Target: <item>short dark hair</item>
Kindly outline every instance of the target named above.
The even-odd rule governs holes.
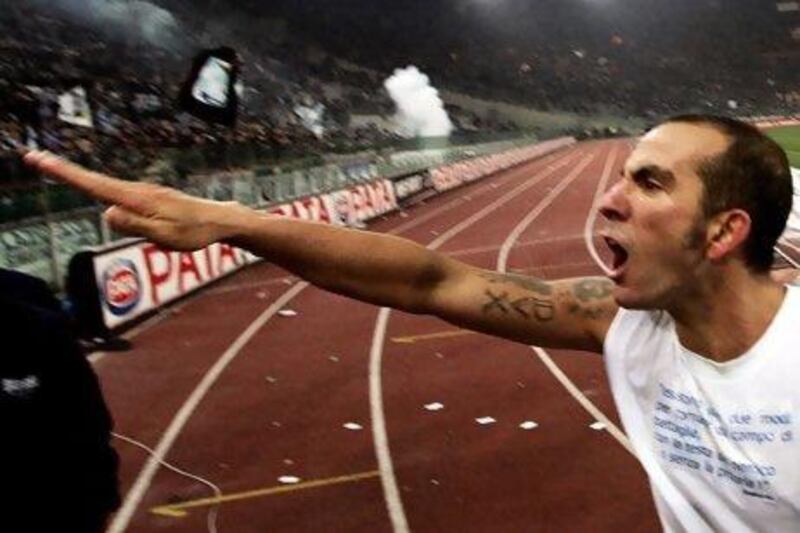
[[[712,115],[691,114],[671,117],[664,123],[685,123],[710,126],[731,138],[731,143],[725,151],[717,156],[709,158],[699,164],[698,173],[703,183],[704,189],[701,204],[706,220],[726,210],[740,208],[747,212],[751,219],[751,232],[744,244],[745,263],[753,271],[761,273],[769,271],[773,261],[773,249],[778,239],[783,232],[792,206],[793,189],[791,171],[786,153],[776,142],[753,125],[736,119]]]

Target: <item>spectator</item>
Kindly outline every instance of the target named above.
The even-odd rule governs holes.
[[[58,302],[43,282],[29,276],[6,270],[0,270],[0,317],[5,329],[3,355],[0,359],[0,419],[4,424],[3,436],[0,440],[0,470],[3,474],[4,492],[2,522],[4,531],[67,531],[79,533],[98,533],[104,530],[108,516],[119,504],[117,481],[117,455],[109,443],[112,421],[103,399],[97,379],[79,347]]]

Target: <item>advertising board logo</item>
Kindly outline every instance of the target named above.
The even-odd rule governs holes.
[[[102,289],[105,302],[110,312],[118,317],[124,315],[133,309],[139,302],[141,298],[141,279],[135,264],[127,259],[115,259],[106,269],[102,277]]]

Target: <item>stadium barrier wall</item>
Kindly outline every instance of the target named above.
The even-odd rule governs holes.
[[[747,120],[759,128],[770,128],[800,125],[800,117],[796,116],[758,116],[754,117],[748,117]]]
[[[169,183],[192,195],[219,200],[235,200],[247,205],[258,207],[301,199],[311,195],[343,189],[355,184],[371,182],[380,177],[390,179],[413,172],[426,172],[428,168],[451,161],[506,150],[536,141],[530,138],[521,138],[514,141],[497,141],[478,144],[396,152],[375,162],[366,157],[358,156],[344,159],[338,163],[275,174],[268,168],[256,166],[252,169],[191,175],[179,184]],[[94,206],[51,213],[48,208],[57,208],[53,195],[73,194],[67,188],[55,186],[44,181],[45,185],[24,202],[19,198],[2,197],[0,204],[11,202],[14,206],[31,203],[44,208],[44,214],[0,224],[0,266],[25,272],[42,279],[58,290],[62,290],[69,259],[86,247],[106,245],[120,238],[109,232],[102,219],[102,206]]]
[[[85,336],[106,336],[123,329],[169,304],[259,260],[252,254],[226,244],[216,243],[206,248],[192,252],[169,251],[141,239],[128,239],[108,245],[89,248],[75,254],[70,264],[66,288],[81,330]],[[466,166],[460,164],[448,165],[423,172],[417,172],[355,185],[327,193],[311,195],[295,200],[265,207],[265,211],[277,215],[342,226],[362,226],[371,220],[435,195],[547,154],[574,143],[575,139],[565,138],[475,159]],[[435,172],[449,176],[445,187],[433,177]],[[469,170],[466,179],[457,180],[453,176],[458,169]]]

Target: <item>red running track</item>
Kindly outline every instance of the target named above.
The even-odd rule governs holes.
[[[613,433],[617,420],[599,355],[555,350],[546,354],[573,382],[579,395],[598,410],[590,414],[543,363],[547,358],[527,346],[459,330],[435,318],[384,311],[307,286],[273,266],[262,263],[232,277],[144,325],[136,335],[131,353],[104,357],[95,362],[119,432],[161,452],[168,463],[217,484],[224,496],[216,499],[210,487],[161,467],[148,453],[122,440],[114,441],[122,460],[122,489],[127,501],[110,529],[138,532],[205,531],[209,511],[216,509],[219,532],[542,531],[657,531],[659,527],[643,470]],[[481,267],[496,268],[503,249],[508,251],[508,269],[550,278],[597,274],[601,272],[589,254],[584,232],[596,192],[616,177],[629,149],[627,140],[584,143],[434,199],[407,212],[377,222],[371,229],[402,235]],[[293,318],[270,314],[281,307],[297,312]],[[525,227],[517,227],[533,210],[539,214]],[[602,429],[591,428],[604,415],[610,419]],[[283,476],[297,477],[296,483],[281,483]],[[522,422],[535,422],[534,429],[521,429]],[[495,421],[481,425],[475,419],[489,417]]]

